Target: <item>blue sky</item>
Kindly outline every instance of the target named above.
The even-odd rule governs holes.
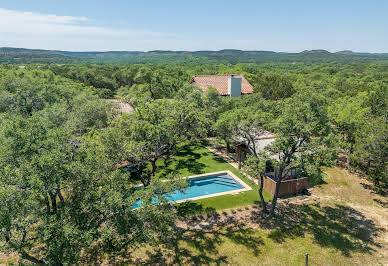
[[[322,1],[310,0],[267,0],[263,1],[197,0],[136,0],[76,0],[57,1],[49,0],[0,0],[0,46],[81,51],[134,50],[146,51],[159,49],[166,50],[217,50],[230,48],[248,50],[268,50],[290,52],[296,52],[313,49],[325,49],[331,51],[347,50],[375,52],[388,52],[388,0],[372,0],[366,1],[352,0]]]

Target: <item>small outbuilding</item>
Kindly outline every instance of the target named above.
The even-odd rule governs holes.
[[[254,143],[248,143],[240,139],[236,139],[236,160],[238,163],[238,168],[241,169],[242,164],[245,159],[247,154],[251,153],[252,147],[248,147],[253,144],[257,153],[263,152],[265,148],[272,144],[275,141],[276,135],[270,132],[266,131],[261,134],[260,136],[256,136]],[[287,176],[283,181],[282,179],[279,189],[279,196],[287,196],[294,195],[298,193],[302,193],[308,189],[308,182],[306,177],[300,176],[298,174],[298,169],[292,167],[286,171],[288,171]],[[267,162],[267,166],[264,175],[264,183],[263,189],[273,195],[274,195],[276,186],[275,175],[276,169]],[[275,155],[272,159],[277,159]]]

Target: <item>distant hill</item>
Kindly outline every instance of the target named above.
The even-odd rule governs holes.
[[[322,50],[306,50],[300,53],[305,54],[327,54],[325,55],[332,54],[329,51],[321,49]]]
[[[136,63],[143,64],[163,63],[184,64],[214,64],[223,63],[227,64],[246,63],[267,63],[280,62],[287,63],[308,62],[312,63],[317,62],[361,62],[388,61],[388,54],[358,53],[350,51],[341,51],[334,53],[324,50],[308,50],[298,53],[291,53],[267,51],[247,51],[232,49],[226,49],[218,51],[179,51],[157,50],[147,52],[135,51],[117,51],[95,52],[77,52],[49,50],[4,47],[0,49],[0,63],[20,64],[37,63],[59,64],[68,63],[77,64],[84,63],[107,64],[132,64]]]
[[[350,50],[345,50],[336,52],[337,54],[341,54],[352,55],[356,54],[356,53]]]
[[[0,63],[24,64],[29,63],[70,63],[78,60],[74,57],[66,54],[67,52],[32,49],[16,48],[4,47],[0,49]]]

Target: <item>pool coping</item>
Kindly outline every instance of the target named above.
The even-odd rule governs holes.
[[[223,195],[232,194],[236,194],[247,191],[251,190],[253,189],[242,180],[229,170],[223,170],[225,171],[220,171],[203,174],[185,177],[182,179],[190,179],[194,178],[211,176],[223,174],[227,174],[237,181],[244,188],[235,190],[223,192],[207,195],[200,196],[181,200],[173,201],[169,203],[181,203],[189,201],[197,200],[214,197]]]

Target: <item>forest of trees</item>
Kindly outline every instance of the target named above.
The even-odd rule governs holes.
[[[203,63],[200,57],[192,56],[188,64],[180,64],[175,54],[168,63],[162,64],[163,59],[159,56],[157,64],[89,64],[76,60],[78,64],[30,64],[23,68],[10,64],[0,65],[0,249],[5,253],[16,252],[23,259],[39,264],[75,264],[84,253],[92,254],[97,251],[113,255],[125,249],[160,243],[173,230],[177,212],[162,195],[175,189],[183,189],[187,183],[170,176],[171,182],[163,182],[155,177],[156,160],[166,156],[173,156],[181,142],[195,142],[212,136],[227,144],[233,142],[232,135],[244,136],[248,140],[252,132],[270,131],[276,134],[276,140],[265,155],[253,151],[246,163],[246,172],[258,177],[273,154],[281,155],[278,160],[271,160],[280,170],[276,178],[281,183],[291,162],[302,169],[301,173],[315,183],[321,176],[322,167],[338,164],[371,180],[377,193],[387,193],[388,182],[388,63],[359,55],[344,61],[342,55],[335,62],[303,60],[283,57],[291,63],[271,63],[257,64],[255,60],[234,64],[233,57],[223,58],[208,55]],[[221,97],[213,88],[204,93],[187,82],[193,75],[208,74],[231,74],[242,73],[255,89],[253,94],[237,98]],[[114,98],[129,103],[136,111],[120,115],[115,104],[105,100]],[[124,162],[136,168],[133,174],[117,166]],[[142,199],[143,207],[133,211],[132,206],[137,199]],[[275,194],[268,216],[273,217],[277,198]],[[147,190],[134,190],[133,185],[143,183]],[[262,200],[263,211],[267,212],[266,203]]]
[[[84,63],[101,64],[155,64],[188,65],[192,66],[204,64],[226,64],[249,63],[253,64],[264,63],[329,63],[338,62],[342,63],[367,62],[388,62],[388,53],[383,53],[378,54],[370,53],[358,53],[350,51],[341,51],[333,53],[325,50],[308,50],[298,53],[291,53],[267,51],[245,51],[233,49],[228,49],[217,51],[168,51],[160,50],[144,52],[136,51],[118,51],[96,52],[76,52],[43,50],[2,47],[0,50],[0,63],[23,64],[35,63],[56,64],[80,64]]]

